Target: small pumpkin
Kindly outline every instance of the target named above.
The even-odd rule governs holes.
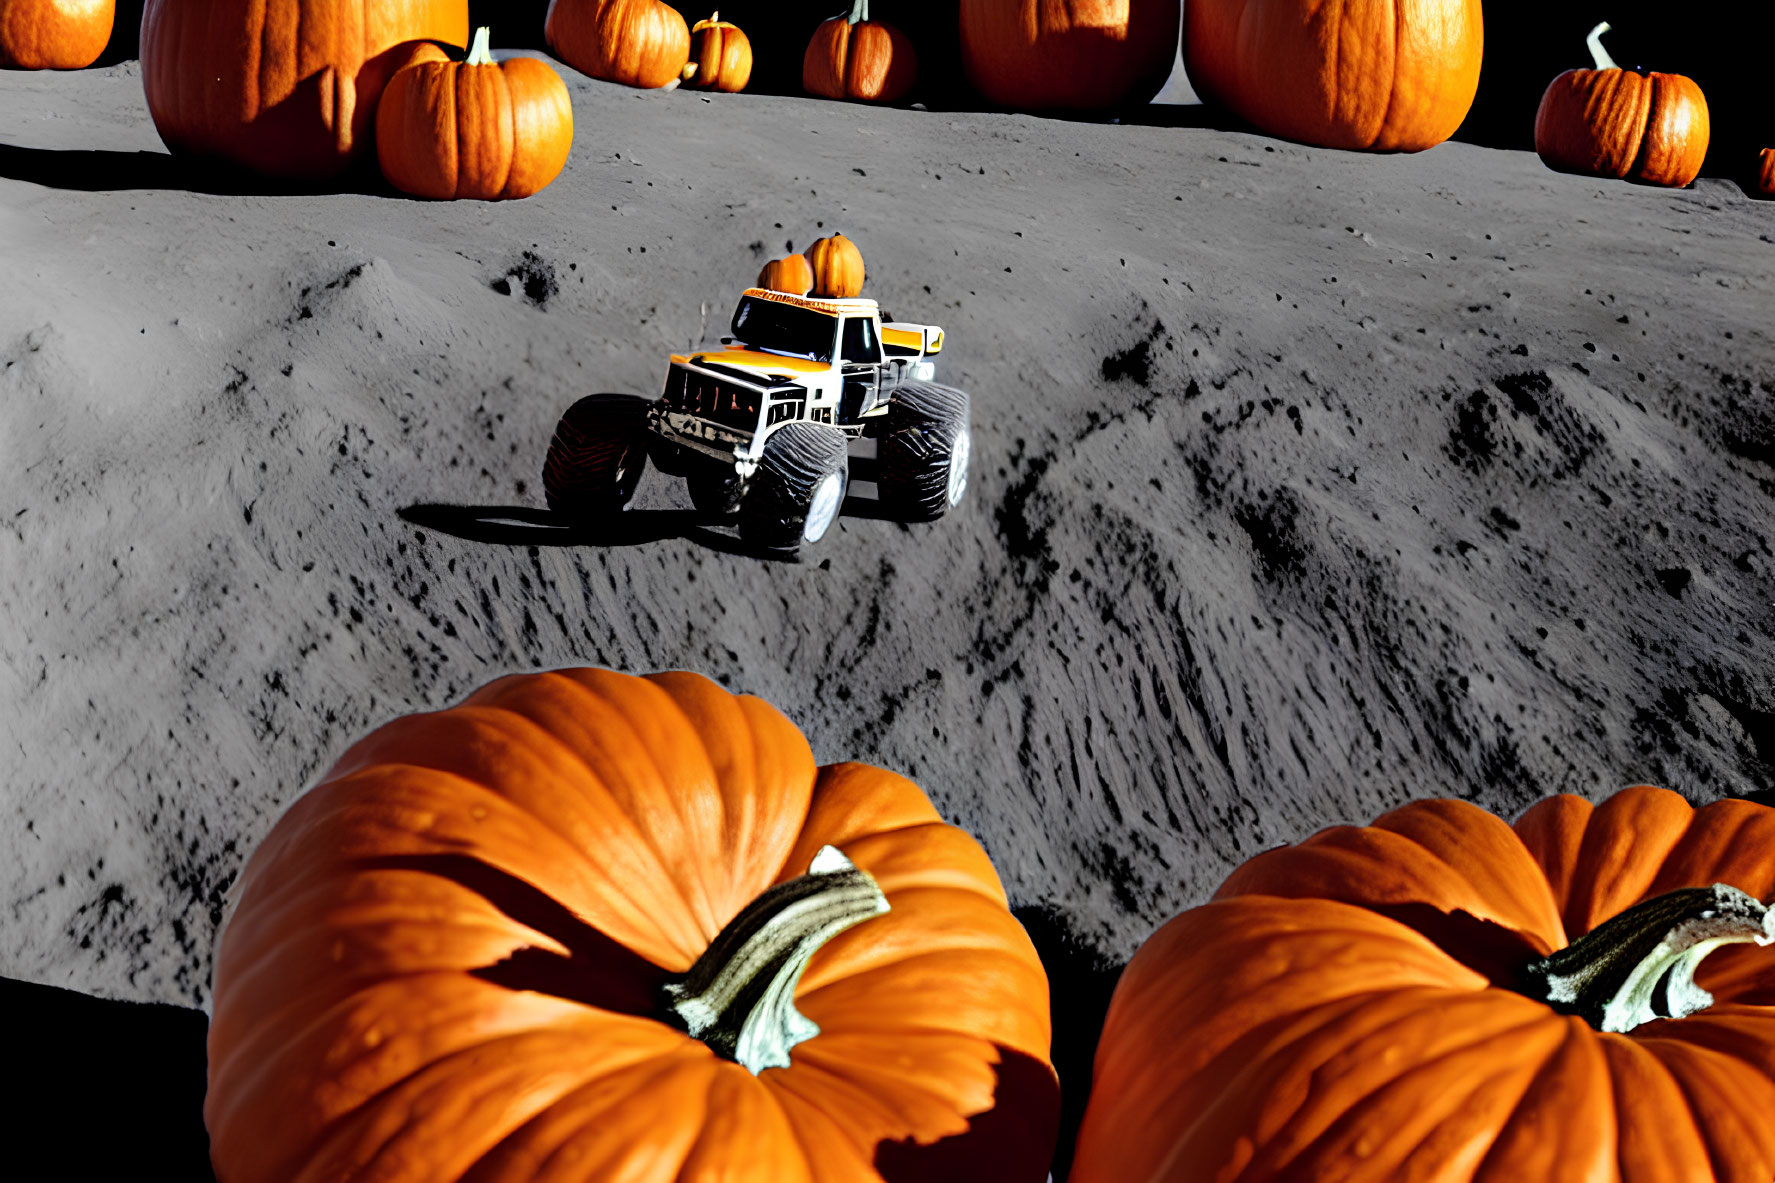
[[[844,235],[836,234],[817,240],[804,252],[812,274],[812,295],[825,298],[852,298],[861,294],[865,277],[864,263],[859,249]]]
[[[633,677],[597,669],[503,677],[450,709],[396,719],[358,743],[275,824],[244,867],[217,952],[205,1112],[218,1179],[226,1183],[355,1178],[404,1183],[570,1178],[755,1183],[988,1178],[1041,1183],[1059,1116],[1045,975],[983,849],[942,820],[915,784],[890,772],[853,763],[818,767],[803,735],[774,707],[686,672]]]
[[[434,46],[424,44],[392,76],[380,100],[377,116],[377,151],[384,177],[404,192],[431,198],[515,199],[530,196],[548,185],[563,169],[572,141],[572,105],[564,81],[547,63],[522,55],[497,64],[490,55],[488,27],[478,29],[466,61],[456,64]]]
[[[1537,112],[1534,135],[1537,154],[1550,167],[1558,171],[1674,187],[1688,186],[1699,173],[1707,153],[1711,124],[1706,100],[1698,85],[1684,75],[1623,70],[1608,55],[1599,38],[1611,27],[1604,21],[1586,37],[1596,68],[1569,70],[1556,77],[1544,93]]]
[[[714,12],[711,17],[692,26],[690,57],[683,74],[685,86],[736,93],[744,89],[751,75],[754,60],[751,45],[745,33],[733,24],[719,20],[719,12]]]
[[[545,38],[552,51],[565,62],[591,77],[645,89],[678,86],[690,54],[690,33],[682,14],[661,0],[551,0],[545,18]]]
[[[1174,66],[1179,32],[1179,0],[960,0],[960,35],[964,71],[974,87],[991,102],[1021,110],[1103,110],[1146,103],[1162,88]]]
[[[1481,0],[1402,0],[1398,3],[1327,4],[1316,0],[1191,0],[1184,9],[1183,55],[1190,81],[1204,100],[1222,106],[1266,132],[1316,146],[1373,151],[1418,151],[1443,142],[1460,127],[1477,93],[1483,46]]]
[[[221,158],[270,175],[320,180],[340,173],[371,146],[378,98],[406,43],[429,39],[464,48],[468,42],[467,0],[228,0],[146,0],[140,29],[140,62],[147,105],[159,134],[174,153]]]
[[[1239,1178],[1241,1183],[1330,1178],[1556,1183],[1590,1178],[1652,1183],[1681,1179],[1768,1183],[1775,1166],[1775,911],[1761,902],[1775,890],[1775,808],[1729,799],[1695,809],[1675,792],[1635,785],[1597,806],[1570,794],[1543,799],[1511,824],[1457,799],[1415,801],[1364,826],[1339,826],[1248,860],[1206,904],[1168,921],[1133,957],[1117,986],[1105,1023],[1070,1183]]]
[[[812,289],[814,282],[813,270],[806,256],[796,253],[766,264],[760,273],[755,287],[803,296]]]
[[[870,19],[870,0],[854,0],[850,12],[821,22],[810,40],[803,60],[803,87],[808,93],[831,99],[892,103],[904,97],[915,83],[918,70],[917,54],[909,37],[894,25]]]
[[[115,18],[115,0],[0,0],[0,68],[39,69],[82,69],[96,61],[108,44]]]

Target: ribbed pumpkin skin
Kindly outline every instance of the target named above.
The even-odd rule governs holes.
[[[1723,881],[1765,900],[1775,888],[1775,810],[1735,799],[1694,810],[1677,794],[1640,785],[1597,807],[1571,795],[1544,799],[1512,826],[1467,803],[1439,799],[1408,804],[1365,827],[1338,827],[1248,861],[1209,902],[1168,922],[1135,954],[1117,988],[1097,1052],[1093,1089],[1069,1183],[1341,1179],[1568,1183],[1572,1181],[1769,1183],[1775,1163],[1775,948],[1732,946],[1710,954],[1696,978],[1717,1000],[1698,1015],[1649,1023],[1626,1035],[1604,1034],[1521,994],[1495,987],[1432,940],[1431,933],[1483,964],[1487,943],[1533,957],[1556,949],[1647,896]]]
[[[551,0],[545,20],[545,37],[550,48],[563,61],[591,77],[645,89],[659,88],[679,78],[690,54],[690,32],[683,16],[661,0]]]
[[[377,111],[377,151],[384,177],[407,193],[434,198],[518,199],[537,193],[559,175],[569,155],[572,139],[571,101],[563,81],[548,64],[530,57],[513,57],[492,66],[452,62],[433,45],[417,48],[386,86]]]
[[[917,786],[890,772],[855,764],[817,768],[804,737],[775,708],[688,673],[637,677],[579,669],[502,678],[451,710],[397,719],[360,742],[276,824],[247,864],[218,950],[205,1115],[220,1183],[530,1181],[553,1178],[788,1183],[878,1180],[872,1161],[882,1139],[939,1139],[1001,1116],[1030,1125],[1013,1139],[979,1148],[1008,1181],[1041,1183],[1051,1149],[1059,1097],[1049,1065],[1047,980],[985,854],[969,835],[943,823]],[[725,923],[768,886],[800,875],[827,842],[875,875],[893,910],[840,934],[813,957],[795,1000],[822,1033],[794,1048],[791,1066],[754,1075],[647,1012],[664,973],[685,971]],[[1038,1064],[1043,1085],[1008,1113],[995,1111],[995,1060]]]
[[[698,22],[691,29],[690,61],[696,63],[697,69],[686,84],[692,88],[736,93],[744,89],[752,74],[753,54],[748,36],[732,23],[710,19]]]
[[[859,250],[851,240],[840,233],[815,241],[804,254],[812,273],[812,295],[825,298],[853,298],[861,294],[865,278],[864,262]]]
[[[469,38],[466,0],[147,0],[141,25],[140,52],[144,91],[157,130],[173,152],[223,158],[263,173],[298,178],[326,178],[337,174],[370,145],[376,104],[403,43],[428,39],[465,47]]]
[[[887,103],[896,102],[909,93],[917,78],[918,58],[910,38],[897,27],[882,21],[864,20],[851,24],[844,15],[824,21],[817,27],[804,54],[803,87],[808,93],[829,99]]]
[[[798,253],[767,263],[760,273],[756,286],[770,290],[785,292],[797,295],[806,295],[813,287],[814,275],[806,256]]]
[[[961,0],[960,31],[964,69],[971,84],[989,101],[1020,110],[1102,110],[1146,103],[1162,88],[1174,65],[1179,27],[1179,0]]]
[[[94,63],[107,46],[115,19],[115,0],[0,0],[0,68],[41,69],[81,69]]]
[[[1757,180],[1759,191],[1766,195],[1775,196],[1775,148],[1763,148],[1759,154],[1759,165]]]
[[[1267,133],[1322,147],[1374,151],[1417,151],[1442,143],[1460,127],[1477,93],[1483,46],[1481,0],[1193,0],[1185,6],[1183,48],[1188,77],[1200,96],[1231,111]]]
[[[1586,69],[1565,71],[1548,86],[1536,114],[1535,151],[1548,166],[1559,171],[1675,187],[1687,186],[1700,173],[1710,140],[1711,122],[1705,98],[1696,83],[1682,75],[1611,69]]]

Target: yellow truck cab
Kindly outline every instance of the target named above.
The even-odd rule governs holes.
[[[888,512],[914,520],[934,518],[959,500],[965,488],[970,441],[966,393],[934,383],[935,361],[943,346],[943,331],[936,326],[884,321],[876,300],[816,298],[751,287],[742,293],[721,348],[671,356],[659,398],[638,409],[609,402],[634,396],[589,396],[563,417],[544,475],[550,503],[604,510],[626,504],[646,459],[663,472],[686,478],[695,506],[712,515],[738,514],[741,535],[767,549],[790,550],[821,537],[837,516],[856,461],[859,479],[872,480]]]

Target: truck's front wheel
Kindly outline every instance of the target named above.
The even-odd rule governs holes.
[[[632,497],[646,466],[645,427],[649,399],[623,394],[595,394],[577,400],[561,418],[550,446],[543,471],[545,498],[552,511],[575,519],[621,510]]]
[[[930,382],[905,382],[893,392],[878,450],[880,504],[889,515],[905,521],[932,521],[960,503],[967,486],[971,444],[968,395],[964,391]]]
[[[739,506],[739,532],[744,541],[758,548],[791,552],[824,536],[839,516],[848,482],[848,459],[845,435],[832,426],[794,421],[768,437],[758,467]]]

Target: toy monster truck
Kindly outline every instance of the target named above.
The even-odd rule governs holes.
[[[930,381],[944,336],[939,327],[883,322],[874,299],[815,299],[752,287],[740,297],[723,350],[672,356],[660,398],[598,393],[578,400],[559,421],[542,474],[548,503],[555,513],[586,521],[619,510],[631,499],[649,457],[660,471],[686,479],[692,503],[705,514],[736,515],[741,539],[760,548],[790,552],[821,538],[838,516],[849,483],[852,458],[863,468],[871,463],[882,511],[901,520],[933,520],[958,503],[966,489],[970,443],[968,394]]]

